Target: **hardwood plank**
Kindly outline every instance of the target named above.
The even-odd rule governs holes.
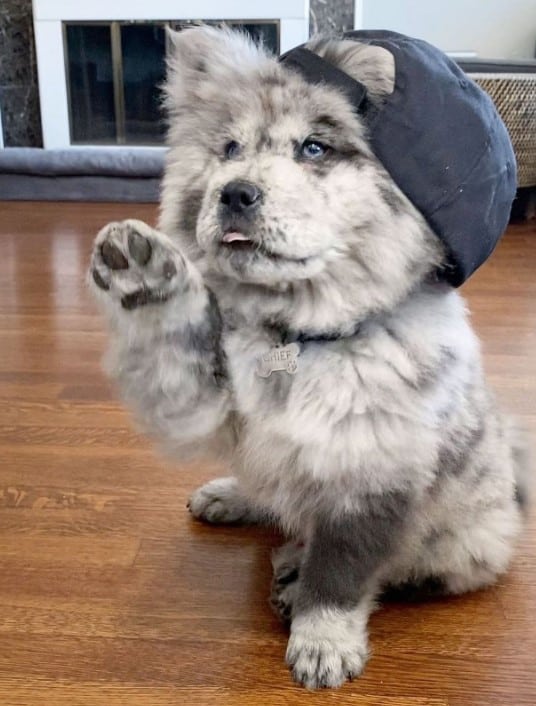
[[[337,704],[337,706],[449,706],[445,700],[422,697],[377,697],[373,695],[350,693],[344,689],[338,692],[324,692],[317,694],[308,694],[296,693],[289,688],[261,689],[249,690],[245,689],[213,687],[209,688],[186,688],[179,686],[145,686],[134,683],[117,684],[113,683],[89,682],[70,683],[63,680],[40,680],[38,688],[40,693],[39,704],[46,706],[142,706],[149,704],[153,706],[177,706],[181,704],[211,706],[251,706],[255,704],[261,706],[301,706],[306,698],[309,704]],[[14,678],[7,681],[6,685],[9,696],[4,706],[33,705],[36,692],[21,680]]]
[[[82,537],[62,535],[41,535],[37,542],[34,537],[4,535],[0,540],[0,554],[5,566],[10,568],[14,574],[18,564],[26,565],[29,563],[37,568],[42,564],[52,565],[56,562],[67,568],[72,564],[81,564],[85,566],[104,566],[109,564],[127,567],[132,565],[139,548],[139,538],[123,536],[118,538],[107,536],[105,532],[101,532],[98,537]]]

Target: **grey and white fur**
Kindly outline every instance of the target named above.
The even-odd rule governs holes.
[[[170,35],[172,49],[165,94],[169,119],[169,145],[158,231],[134,219],[108,225],[97,235],[89,280],[110,321],[111,337],[107,369],[147,429],[181,457],[214,454],[228,461],[231,476],[210,482],[192,495],[189,507],[194,517],[210,522],[274,522],[289,536],[289,543],[274,555],[273,606],[291,623],[287,659],[295,680],[307,687],[335,687],[360,674],[368,657],[367,621],[377,596],[387,587],[430,586],[439,592],[457,594],[489,585],[506,570],[522,520],[528,485],[516,430],[498,411],[483,378],[478,344],[460,295],[434,276],[446,258],[441,243],[374,156],[368,144],[366,127],[341,92],[324,85],[310,85],[244,36],[222,29],[201,27]],[[374,101],[393,90],[393,57],[384,49],[341,40],[316,39],[308,47],[364,83]],[[260,356],[292,337],[301,339],[298,372],[278,371],[263,379],[255,372]]]

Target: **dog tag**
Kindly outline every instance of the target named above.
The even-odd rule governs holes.
[[[298,358],[300,351],[299,345],[295,343],[291,343],[285,346],[277,346],[271,349],[266,353],[261,356],[258,362],[256,371],[259,376],[265,378],[269,377],[272,372],[281,371],[285,371],[289,374],[295,374],[298,367]]]

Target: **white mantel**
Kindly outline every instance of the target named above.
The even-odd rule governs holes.
[[[84,2],[69,0],[33,0],[33,6],[43,141],[46,149],[71,147],[69,127],[66,68],[62,23],[66,21],[181,20],[279,20],[281,53],[307,40],[309,27],[309,0],[194,0],[101,0],[91,0]]]

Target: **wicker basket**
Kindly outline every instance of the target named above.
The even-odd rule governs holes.
[[[490,95],[507,127],[511,138],[516,156],[518,169],[518,187],[536,186],[536,74],[509,73],[470,73],[471,77]]]

